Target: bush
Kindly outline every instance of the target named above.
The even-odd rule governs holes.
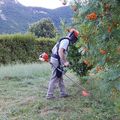
[[[28,31],[30,32],[39,38],[40,37],[45,37],[54,38],[56,35],[56,29],[54,25],[50,19],[44,19],[46,18],[42,19],[41,20],[30,25]]]
[[[33,36],[30,34],[23,34],[25,35],[19,34],[12,34],[10,35],[0,35],[0,63],[3,64],[19,62],[25,63],[32,62],[36,62],[38,58],[39,53],[42,52],[48,52],[49,55],[51,50],[51,49],[54,44],[54,40],[47,38],[41,38],[37,39]]]
[[[80,76],[80,80],[89,84],[92,86],[91,89],[99,88],[99,91],[110,100],[114,100],[112,101],[117,104],[115,109],[120,109],[118,99],[120,96],[120,34],[119,36],[120,30],[120,18],[118,15],[120,11],[119,3],[118,0],[113,1],[107,0],[89,0],[87,5],[84,3],[80,1],[73,3],[76,5],[77,9],[74,13],[73,22],[74,27],[78,29],[80,33],[80,37],[74,48],[72,47],[71,46],[72,51],[69,55],[70,61],[73,63],[71,67],[72,67],[73,71],[77,73],[78,76]],[[86,76],[81,77],[81,73]],[[85,66],[84,68],[83,63],[87,65]],[[89,69],[86,69],[86,66],[89,67]],[[100,96],[101,98],[104,96]]]

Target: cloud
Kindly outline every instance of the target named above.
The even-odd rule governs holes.
[[[20,3],[26,6],[30,6],[43,7],[53,9],[58,7],[62,7],[63,6],[60,0],[18,0]]]

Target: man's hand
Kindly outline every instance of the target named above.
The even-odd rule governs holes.
[[[70,65],[68,61],[66,61],[65,63],[64,61],[64,66],[67,67]]]

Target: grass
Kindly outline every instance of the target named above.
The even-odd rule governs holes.
[[[65,99],[61,98],[60,98],[53,100],[46,100],[45,95],[46,97],[47,87],[50,77],[50,65],[46,63],[42,64],[35,63],[33,64],[21,64],[2,66],[0,68],[0,120],[120,120],[120,118],[113,108],[114,108],[114,104],[111,103],[111,101],[106,101],[109,99],[103,98],[95,98],[95,96],[99,93],[96,91],[97,92],[93,91],[95,95],[94,97],[83,97],[79,88],[75,86],[72,82],[65,78],[65,84],[67,89],[71,95],[71,97]],[[66,74],[75,81],[77,80],[77,79],[73,73],[69,72]],[[59,91],[57,89],[54,95],[58,96],[59,95]]]

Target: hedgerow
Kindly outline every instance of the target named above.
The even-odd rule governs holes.
[[[37,62],[39,54],[42,52],[47,52],[49,55],[51,51],[51,49],[53,46],[55,42],[54,42],[55,40],[48,38],[40,38],[38,39],[34,36],[30,34],[9,34],[5,35],[0,35],[0,64],[4,64],[20,62],[24,63],[33,62]]]

